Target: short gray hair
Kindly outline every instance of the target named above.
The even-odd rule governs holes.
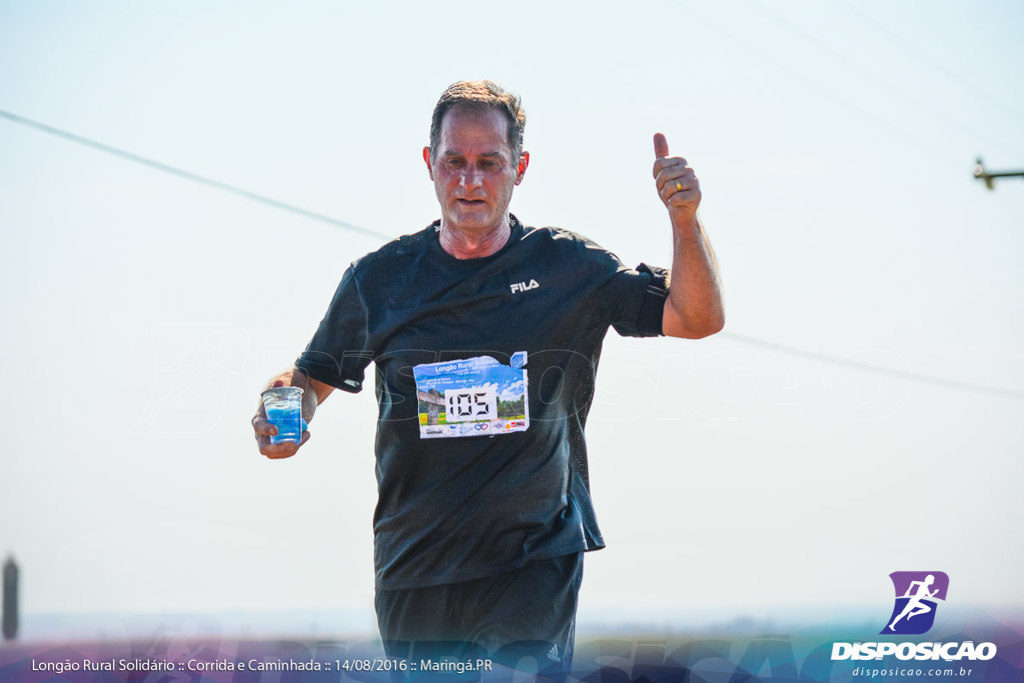
[[[449,86],[442,94],[435,106],[432,116],[430,132],[430,147],[432,160],[440,142],[440,133],[445,114],[453,108],[457,107],[475,111],[497,110],[505,115],[508,121],[508,141],[513,153],[513,162],[517,163],[522,152],[526,115],[522,107],[520,98],[488,80],[460,81]]]

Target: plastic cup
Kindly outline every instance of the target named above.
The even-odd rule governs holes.
[[[296,387],[278,387],[266,390],[261,394],[268,421],[277,426],[278,434],[269,437],[271,445],[286,442],[300,443],[306,424],[301,415],[301,409],[303,389]]]

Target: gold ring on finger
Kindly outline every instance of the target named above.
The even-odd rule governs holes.
[[[681,183],[678,179],[675,181],[675,185],[677,192],[680,192],[684,189]]]

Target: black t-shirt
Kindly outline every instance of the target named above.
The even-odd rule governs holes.
[[[584,430],[603,338],[609,326],[628,336],[660,335],[668,272],[643,266],[628,270],[617,257],[578,235],[561,229],[524,227],[513,215],[511,237],[500,251],[486,258],[457,260],[439,245],[438,222],[417,233],[401,237],[353,263],[344,274],[326,315],[296,365],[311,377],[351,393],[361,390],[365,367],[374,361],[379,412],[376,441],[376,470],[379,498],[374,517],[376,585],[382,590],[410,588],[475,579],[518,568],[527,562],[604,547],[590,500]]]

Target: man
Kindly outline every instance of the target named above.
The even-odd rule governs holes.
[[[584,237],[556,228],[526,228],[508,211],[514,188],[522,182],[531,157],[522,148],[525,117],[518,98],[487,81],[453,83],[438,100],[423,157],[441,208],[441,219],[424,230],[398,239],[350,265],[316,334],[293,368],[270,383],[304,387],[303,417],[311,422],[316,408],[335,388],[359,392],[367,365],[374,361],[379,412],[376,446],[379,499],[374,518],[377,614],[382,636],[390,655],[403,655],[418,641],[464,641],[506,662],[531,657],[539,668],[569,666],[577,598],[582,575],[582,552],[604,547],[590,500],[583,433],[602,341],[609,326],[626,335],[700,338],[719,331],[724,323],[716,260],[696,213],[701,195],[695,174],[683,158],[669,157],[665,136],[655,135],[654,184],[670,215],[674,245],[671,288],[666,271],[641,265],[634,271]],[[304,431],[300,444],[269,444],[274,428],[260,411],[252,420],[261,453],[270,458],[291,457],[310,436]]]

